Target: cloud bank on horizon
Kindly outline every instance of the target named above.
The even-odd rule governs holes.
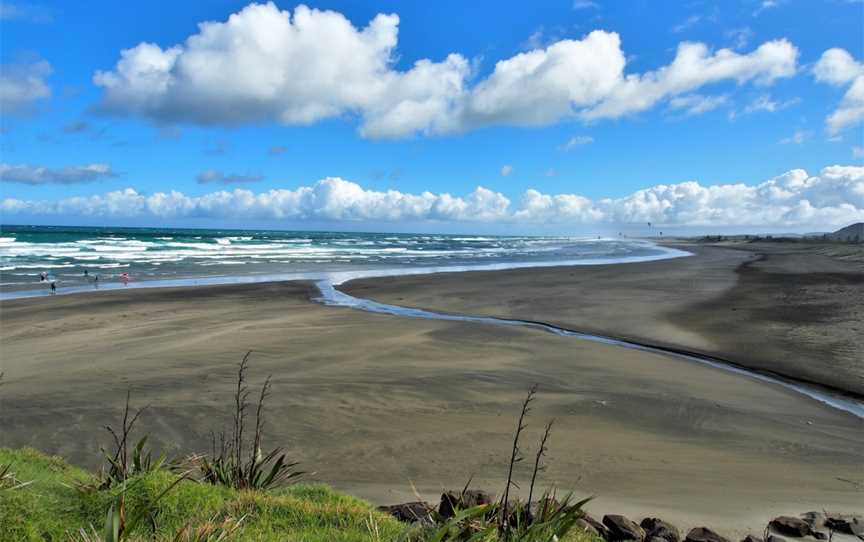
[[[800,169],[792,170],[756,185],[736,184],[704,186],[695,181],[650,187],[621,198],[592,200],[576,194],[545,194],[529,188],[515,203],[502,194],[480,186],[466,196],[427,192],[413,194],[392,190],[384,192],[365,189],[356,183],[336,177],[323,178],[312,185],[289,189],[276,189],[258,193],[243,189],[215,192],[200,196],[188,196],[176,191],[142,194],[131,188],[85,197],[75,197],[54,201],[31,201],[7,198],[0,202],[0,209],[6,216],[81,216],[85,217],[174,219],[181,218],[205,218],[227,220],[290,220],[461,223],[540,224],[568,227],[583,225],[622,225],[651,222],[659,226],[836,227],[864,220],[864,167],[831,165],[814,177]]]

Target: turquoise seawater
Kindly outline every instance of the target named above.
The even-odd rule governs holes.
[[[282,275],[350,272],[385,275],[391,270],[396,274],[422,268],[518,267],[544,263],[612,260],[650,259],[665,250],[650,243],[635,240],[576,237],[542,237],[251,230],[2,226],[0,232],[0,287],[5,292],[44,287],[39,274],[44,273],[60,287],[91,285],[98,275],[100,286],[128,279],[129,283],[196,278],[217,282],[219,277],[260,277]]]

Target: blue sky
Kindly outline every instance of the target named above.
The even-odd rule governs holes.
[[[820,225],[833,226],[864,217],[863,139],[860,107],[852,90],[864,74],[864,3],[844,0],[750,0],[671,2],[596,2],[565,0],[534,5],[511,2],[310,2],[311,21],[327,10],[341,22],[325,31],[313,25],[303,36],[271,48],[236,46],[218,74],[208,73],[238,36],[269,36],[297,24],[296,4],[281,2],[252,11],[245,2],[16,2],[2,2],[3,105],[0,150],[3,222],[304,226],[444,230],[594,231],[648,220],[692,230],[727,226],[808,230]],[[162,53],[180,45],[176,65],[163,70],[173,90],[141,96],[142,80],[98,78],[97,73],[119,75],[121,52],[151,43]],[[299,203],[233,203],[219,211],[197,199],[219,191],[295,192],[308,186]],[[704,44],[703,60],[673,76],[662,75],[686,42]],[[408,196],[451,194],[463,202],[443,209],[438,200],[384,201],[374,194],[389,190]],[[532,54],[540,66],[532,72],[496,69],[496,62],[516,59]],[[149,197],[173,190],[183,194],[183,210],[159,208]],[[382,21],[374,45],[360,36],[379,13],[399,15]],[[193,43],[204,21],[214,21],[218,37]],[[130,188],[136,193],[113,206],[106,195]],[[771,180],[797,169],[807,172],[793,183]],[[627,76],[641,77],[630,94],[620,96]],[[332,189],[317,184],[328,177],[350,182]],[[526,208],[529,188],[547,198]],[[232,14],[243,20],[245,31],[224,24]],[[833,124],[827,120],[844,107],[845,120]],[[618,56],[626,62],[619,71],[607,68]],[[496,196],[484,199],[474,191],[480,185]],[[425,58],[437,72],[414,69]],[[327,73],[327,85],[304,84]],[[847,56],[823,57],[831,50],[843,50]],[[452,77],[459,90],[440,84]],[[210,64],[194,64],[199,52]],[[653,93],[648,105],[635,103]]]

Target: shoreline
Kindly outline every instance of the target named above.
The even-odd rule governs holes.
[[[261,284],[273,282],[309,281],[328,280],[335,286],[355,280],[448,273],[496,271],[520,269],[629,264],[671,259],[691,256],[691,253],[648,240],[631,240],[646,244],[662,251],[658,254],[625,258],[591,258],[572,260],[557,260],[510,262],[483,264],[374,268],[340,271],[320,271],[251,275],[238,275],[207,277],[190,277],[171,279],[160,279],[130,282],[128,286],[118,282],[101,283],[98,288],[87,286],[77,286],[58,290],[57,295],[73,295],[142,288],[166,288],[212,286],[239,284]],[[0,291],[0,301],[46,297],[52,294],[44,290],[20,290]]]
[[[527,438],[531,443],[546,419],[557,419],[544,484],[601,496],[588,508],[592,513],[655,514],[681,524],[728,524],[730,532],[762,527],[773,516],[812,509],[855,510],[861,492],[836,478],[859,479],[864,443],[861,420],[788,390],[666,355],[564,337],[515,326],[398,317],[319,305],[313,283],[286,282],[187,288],[129,289],[93,296],[70,295],[3,302],[4,381],[0,446],[34,446],[88,467],[99,454],[99,428],[113,423],[129,388],[134,405],[152,404],[139,429],[155,446],[186,452],[205,451],[211,430],[218,430],[239,358],[252,349],[251,383],[274,375],[267,445],[283,445],[305,469],[318,472],[317,480],[384,505],[413,499],[412,483],[425,499],[435,500],[441,488],[461,487],[473,475],[476,486],[496,490],[512,438],[512,417],[531,382],[541,386]],[[601,275],[603,295],[632,297],[632,280],[659,272],[680,289],[679,279],[670,270],[683,268],[710,272],[704,283],[712,297],[730,289],[735,274],[712,275],[702,259],[684,258],[643,264],[419,276],[350,282],[340,289],[372,299],[414,306],[449,303],[451,312],[465,312],[475,303],[503,303],[470,314],[534,307],[543,315],[549,306],[542,293],[557,299],[579,298],[595,324],[629,323],[617,313],[607,316],[581,289],[573,277]],[[681,339],[664,321],[659,303],[617,304],[661,337]],[[711,306],[690,312],[691,320],[717,311]],[[717,256],[732,265],[743,256],[722,252]],[[566,314],[551,312],[553,325],[567,324]],[[516,294],[528,296],[529,306],[509,301]],[[706,296],[687,295],[694,303]]]
[[[420,277],[438,275],[522,270],[529,269],[566,270],[573,267],[604,265],[620,265],[662,261],[690,257],[696,254],[680,249],[681,240],[671,239],[664,244],[649,240],[641,240],[664,250],[661,254],[629,258],[533,262],[517,262],[456,266],[435,266],[411,268],[389,268],[319,273],[313,272],[255,276],[204,277],[142,281],[129,285],[109,284],[97,289],[81,287],[59,292],[55,295],[82,295],[141,289],[180,289],[219,286],[282,283],[287,282],[314,283],[320,294],[312,299],[328,306],[348,306],[354,309],[404,316],[437,319],[443,316],[456,321],[485,322],[494,325],[523,325],[540,328],[553,333],[559,332],[583,340],[603,342],[624,348],[637,348],[664,355],[676,356],[762,382],[787,388],[813,400],[864,419],[864,394],[833,386],[815,380],[796,378],[782,372],[753,368],[737,361],[663,342],[660,338],[654,340],[633,338],[607,331],[602,334],[566,327],[544,320],[502,318],[431,311],[418,307],[381,304],[371,299],[359,299],[335,287],[358,281],[402,277]],[[13,300],[51,297],[48,293],[29,291],[0,292],[0,303]],[[341,304],[328,297],[322,285],[362,303]],[[364,301],[389,308],[364,308]]]
[[[650,262],[637,267],[607,265],[585,268],[542,269],[531,273],[518,270],[464,275],[444,273],[421,278],[397,277],[387,281],[360,279],[344,285],[345,294],[388,304],[403,305],[429,311],[538,322],[591,335],[598,335],[679,353],[711,358],[751,371],[827,389],[860,401],[864,392],[864,260],[846,261],[823,257],[802,259],[799,254],[786,255],[787,247],[743,244],[703,245],[679,242],[672,246],[687,248],[694,257]],[[436,288],[450,295],[435,295]],[[761,340],[756,328],[767,335]],[[828,363],[833,358],[841,364]]]
[[[656,343],[629,340],[611,335],[598,335],[558,326],[539,320],[510,319],[435,312],[416,308],[379,303],[365,298],[356,298],[338,289],[335,284],[320,280],[316,285],[321,295],[317,300],[327,306],[346,307],[362,311],[386,314],[402,317],[480,323],[492,325],[520,325],[559,335],[626,348],[632,348],[688,360],[769,384],[787,388],[813,400],[864,419],[864,396],[838,388],[831,387],[815,381],[797,380],[782,374],[764,370],[754,370],[734,361],[715,357],[680,348],[662,346]]]

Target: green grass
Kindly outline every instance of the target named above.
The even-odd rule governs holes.
[[[380,542],[391,541],[420,542],[429,538],[434,530],[405,525],[377,511],[369,503],[319,484],[298,484],[267,491],[238,490],[230,487],[183,480],[158,501],[152,520],[145,523],[129,538],[130,542],[172,541],[179,530],[186,526],[193,528],[209,523],[220,523],[227,518],[242,519],[240,530],[228,540],[270,542]],[[70,535],[82,529],[101,531],[108,510],[124,488],[120,486],[105,490],[80,491],[81,486],[92,486],[96,479],[93,474],[68,464],[62,458],[47,455],[32,449],[0,449],[0,465],[11,464],[11,471],[19,482],[32,482],[16,489],[0,489],[0,542],[45,541],[71,541]],[[179,475],[163,469],[134,476],[125,485],[126,512],[128,518],[150,503],[177,479]],[[597,542],[596,538],[574,529],[560,542]],[[494,535],[481,540],[495,540]]]
[[[296,485],[268,492],[238,491],[227,487],[184,481],[158,501],[154,518],[157,540],[171,540],[177,531],[187,525],[196,526],[214,519],[220,521],[226,517],[243,518],[241,529],[235,539],[257,541],[348,542],[397,540],[407,528],[394,519],[378,512],[368,503],[321,485]],[[18,489],[0,490],[0,541],[67,541],[69,533],[93,525],[100,531],[107,511],[121,489],[81,493],[75,485],[93,481],[92,474],[68,465],[60,458],[45,455],[33,449],[0,449],[0,464],[12,463],[12,470],[19,481],[33,481],[30,485]],[[142,475],[129,481],[126,490],[126,505],[129,516],[152,500],[177,478],[176,474],[164,470]],[[136,533],[141,540],[151,540],[148,524]]]

